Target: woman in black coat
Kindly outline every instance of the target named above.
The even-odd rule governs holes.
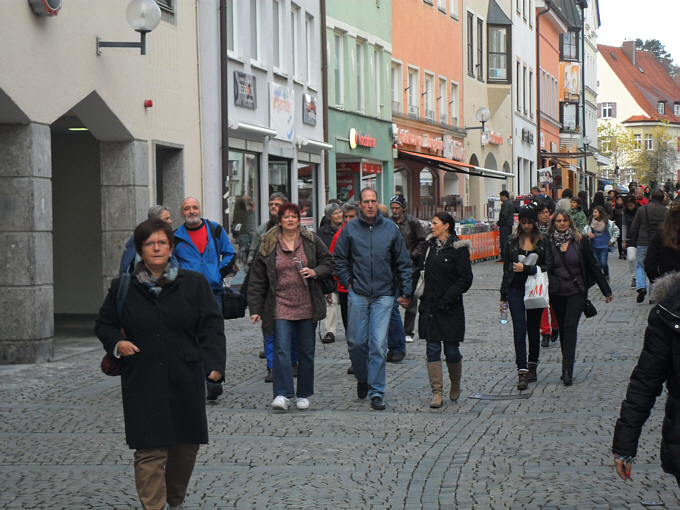
[[[507,248],[501,290],[501,310],[504,310],[504,305],[508,305],[512,316],[514,342],[518,375],[518,390],[527,390],[529,382],[536,382],[540,350],[540,332],[541,318],[545,308],[526,309],[524,304],[525,286],[528,276],[536,274],[539,267],[542,273],[547,273],[552,269],[553,259],[553,251],[548,245],[548,241],[540,233],[538,226],[538,206],[530,204],[521,208],[519,212],[519,225],[515,234],[511,237]],[[529,353],[527,362],[527,335],[529,340]]]
[[[632,465],[637,449],[642,427],[648,418],[658,396],[662,394],[664,382],[668,392],[663,423],[660,454],[662,470],[667,473],[674,475],[680,487],[680,272],[672,272],[658,278],[655,282],[651,298],[658,303],[649,315],[647,328],[645,332],[643,348],[636,366],[632,373],[624,401],[621,406],[620,416],[616,423],[612,449],[614,455],[616,471],[623,480],[630,479]]]
[[[205,408],[205,393],[206,379],[219,384],[223,379],[226,357],[226,344],[223,319],[207,279],[200,273],[179,268],[172,257],[173,233],[169,224],[155,217],[142,223],[134,231],[135,248],[141,259],[129,279],[127,293],[122,293],[122,317],[118,312],[118,294],[121,278],[114,279],[97,318],[95,332],[108,354],[122,361],[121,381],[126,440],[130,448],[135,449],[134,464],[137,490],[144,509],[163,509],[167,503],[172,507],[179,507],[183,503],[199,445],[208,443],[208,432]]]
[[[470,241],[458,238],[455,232],[455,221],[449,213],[437,212],[432,221],[432,235],[429,239],[419,265],[420,270],[424,270],[425,285],[419,308],[419,336],[427,340],[427,369],[433,396],[430,407],[442,407],[443,380],[441,358],[442,342],[451,384],[449,396],[452,402],[460,397],[460,385],[462,370],[462,357],[458,345],[464,340],[465,326],[465,315],[463,303],[463,295],[471,286],[473,279],[470,257]]]
[[[593,254],[589,237],[581,234],[575,225],[572,217],[566,210],[558,209],[551,220],[549,229],[550,245],[554,252],[552,269],[549,274],[550,278],[550,303],[555,312],[559,326],[559,334],[562,352],[562,380],[565,386],[571,386],[573,382],[573,370],[577,340],[577,330],[579,321],[588,297],[588,291],[596,281],[608,304],[613,298],[611,290]]]
[[[662,227],[657,229],[651,239],[645,256],[644,263],[645,272],[651,283],[661,276],[667,273],[680,270],[680,201],[675,200],[671,205],[665,216],[664,222]]]

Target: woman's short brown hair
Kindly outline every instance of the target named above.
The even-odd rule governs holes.
[[[279,223],[282,221],[283,217],[286,213],[291,212],[291,211],[296,214],[299,221],[301,217],[300,209],[298,205],[290,202],[288,202],[281,205],[278,212],[278,219]]]
[[[168,239],[170,247],[174,247],[174,237],[171,225],[164,221],[158,218],[152,218],[144,221],[137,226],[133,236],[135,249],[138,255],[142,255],[142,244],[152,236],[156,232],[161,231],[165,233]]]

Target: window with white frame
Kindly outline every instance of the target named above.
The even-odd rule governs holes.
[[[335,103],[338,106],[344,106],[344,71],[343,48],[343,35],[338,33],[334,33],[334,58],[333,63],[334,73]]]
[[[524,21],[525,20],[527,20],[527,0],[523,0],[523,7],[522,5],[523,12],[522,12]]]
[[[313,30],[314,26],[313,22],[314,18],[308,14],[305,17],[305,47],[306,69],[307,84],[312,84],[314,78],[313,74],[314,34]]]
[[[281,39],[282,35],[282,8],[280,0],[273,0],[272,5],[273,12],[272,25],[273,34],[272,32],[273,52],[273,65],[276,70],[280,70],[282,63],[282,43]]]
[[[530,69],[529,72],[529,82],[528,86],[529,106],[529,113],[532,118],[534,116],[533,99],[533,73]]]
[[[439,108],[439,122],[444,124],[448,124],[448,112],[447,89],[447,82],[446,78],[441,78],[440,76],[439,80],[438,99],[437,97]]]
[[[533,0],[529,0],[529,7],[528,16],[529,26],[533,27],[533,22],[535,14],[535,10],[533,4]],[[533,164],[533,162],[530,163]]]
[[[459,12],[458,5],[459,0],[450,0],[450,16],[455,19],[458,20],[459,16]]]
[[[237,4],[237,0],[227,0],[227,50],[232,53],[236,53],[236,49],[237,39],[235,35],[236,34],[237,16],[236,8]]]
[[[524,0],[516,0],[516,9],[517,13],[521,13],[521,9],[522,1]]]
[[[528,84],[527,79],[527,67],[523,66],[523,99],[523,108],[524,114],[527,114],[527,96],[528,92],[527,87]]]
[[[476,62],[477,74],[477,78],[480,82],[484,80],[483,59],[483,51],[484,29],[484,21],[478,18],[477,21],[477,58]]]
[[[357,105],[357,110],[363,113],[365,110],[364,78],[364,43],[358,40],[356,42],[356,71]]]
[[[457,83],[453,82],[451,84],[451,93],[449,102],[452,120],[451,124],[456,126],[457,122],[458,116],[459,87]]]
[[[657,104],[657,112],[660,114],[665,114],[665,102],[663,101],[658,101]]]
[[[474,77],[474,47],[473,43],[474,39],[474,14],[468,11],[467,16],[467,69],[468,75]]]
[[[291,13],[290,17],[291,21],[291,41],[292,65],[291,73],[294,78],[298,78],[299,74],[299,19],[300,9],[291,3]]]
[[[578,60],[578,33],[574,31],[570,31],[564,34],[560,34],[560,44],[561,60]]]
[[[425,119],[434,122],[433,99],[433,84],[434,76],[430,74],[425,74],[424,79],[424,86],[423,95],[424,99]]]
[[[374,57],[373,61],[374,67],[374,89],[375,111],[376,117],[380,117],[381,113],[381,70],[382,52],[380,48],[376,47],[374,49]]]
[[[635,150],[640,150],[641,148],[641,135],[639,134],[634,134],[634,146]]]
[[[403,88],[402,67],[400,63],[392,62],[391,69],[391,89],[392,111],[400,115],[403,114],[402,106],[403,96]]]
[[[601,118],[605,118],[605,119],[614,117],[614,103],[610,102],[603,102],[601,107]]]
[[[675,103],[673,109],[675,117],[676,116],[680,116],[680,103]]]
[[[439,11],[446,13],[446,4],[447,0],[437,0],[437,4]]]
[[[408,117],[418,119],[419,117],[419,105],[420,91],[418,70],[409,67],[408,74],[408,92],[407,96],[408,100]]]
[[[518,111],[521,111],[521,103],[522,105],[521,96],[521,77],[520,73],[521,67],[521,63],[516,61],[516,107]]]
[[[260,62],[260,31],[259,27],[261,26],[260,21],[260,15],[259,0],[250,0],[250,58],[256,62]]]
[[[653,150],[653,136],[650,134],[646,134],[645,137],[645,146],[646,150]]]
[[[488,78],[490,82],[503,82],[510,83],[509,62],[510,58],[508,45],[509,37],[509,26],[488,25]]]

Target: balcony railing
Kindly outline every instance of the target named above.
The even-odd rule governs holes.
[[[400,102],[396,101],[392,101],[392,114],[399,116],[402,116],[403,114],[402,106]]]
[[[440,123],[445,125],[448,124],[448,114],[443,112],[440,112],[439,117]]]
[[[425,115],[425,121],[434,124],[435,122],[435,112],[432,110],[426,110],[424,111]]]
[[[419,107],[417,106],[412,105],[408,105],[408,118],[418,120],[419,118]]]

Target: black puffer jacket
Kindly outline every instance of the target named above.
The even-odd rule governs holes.
[[[508,292],[515,275],[520,274],[513,271],[513,263],[519,262],[519,237],[513,237],[508,245],[507,257],[504,263],[502,284],[501,285],[501,301],[507,301]],[[543,273],[548,273],[552,270],[554,251],[548,247],[548,239],[542,236],[536,246],[536,252],[538,256],[538,260],[536,265],[524,265],[523,273],[530,275],[536,275],[538,266]]]
[[[435,239],[430,238],[427,243],[418,268],[425,269],[425,288],[419,308],[419,336],[428,340],[462,342],[465,334],[465,316],[463,302],[463,295],[471,286],[473,279],[469,249],[472,243],[468,240],[462,240],[453,234],[447,240],[441,250],[437,252]]]
[[[662,393],[665,382],[668,392],[662,429],[662,436],[660,456],[663,471],[680,477],[680,272],[672,272],[658,279],[655,283],[651,298],[659,304],[650,312],[644,338],[644,345],[637,364],[632,374],[615,428],[612,450],[614,454],[635,456],[642,427],[650,414],[656,399]]]

